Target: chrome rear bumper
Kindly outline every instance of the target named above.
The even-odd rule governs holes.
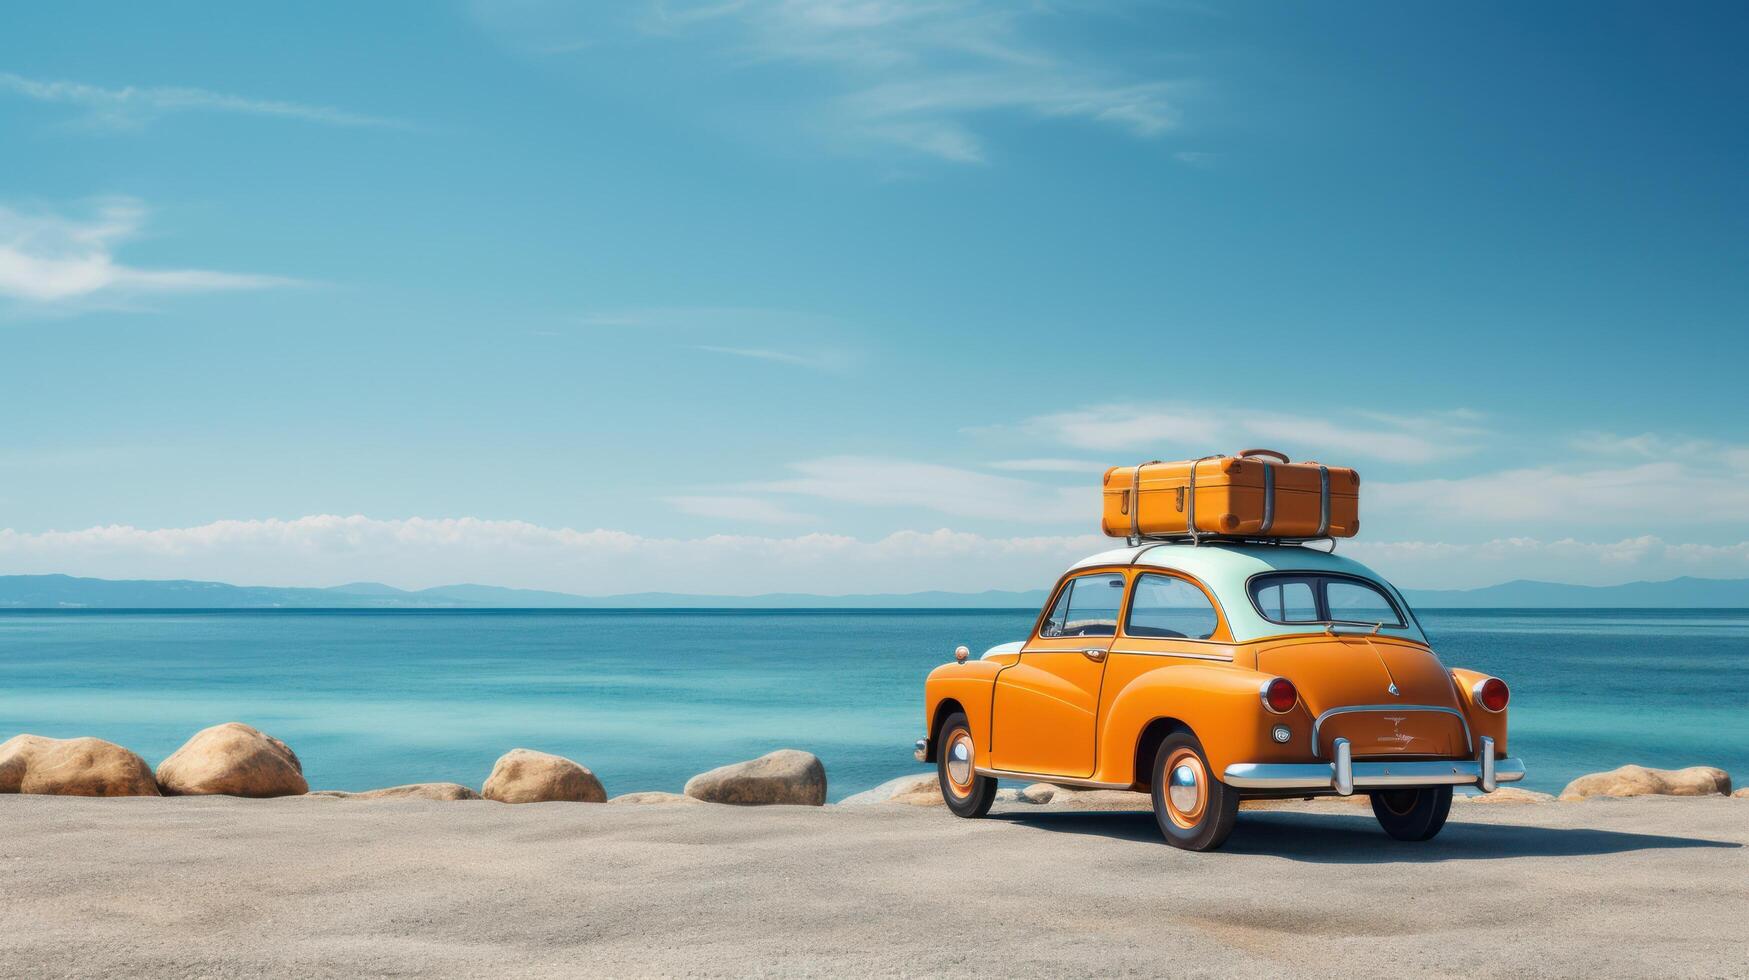
[[[928,743],[928,739],[919,739],[915,741],[914,750],[914,758],[919,762],[927,762]]]
[[[1475,760],[1376,762],[1353,762],[1351,746],[1347,739],[1335,739],[1333,762],[1300,764],[1238,763],[1226,767],[1221,781],[1239,789],[1278,790],[1328,790],[1346,796],[1358,790],[1447,785],[1472,785],[1491,793],[1499,783],[1522,781],[1526,772],[1523,763],[1516,758],[1495,759],[1492,738],[1483,737]]]

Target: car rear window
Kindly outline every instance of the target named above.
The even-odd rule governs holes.
[[[1402,628],[1405,624],[1404,617],[1391,597],[1379,585],[1361,578],[1337,575],[1298,573],[1277,573],[1257,576],[1250,583],[1249,591],[1255,609],[1268,621],[1284,625],[1341,623]]]

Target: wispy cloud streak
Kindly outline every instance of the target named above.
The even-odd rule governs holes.
[[[1359,458],[1408,463],[1425,463],[1474,451],[1484,433],[1475,414],[1462,410],[1413,416],[1399,416],[1354,412],[1336,418],[1209,406],[1112,403],[1034,417],[1020,426],[1025,433],[1080,449],[1105,451],[1184,452],[1195,456],[1218,447],[1260,442],[1291,450],[1301,448],[1318,453],[1338,452]]]
[[[138,128],[164,115],[187,112],[209,112],[274,117],[335,126],[360,127],[406,127],[401,121],[355,113],[331,107],[276,100],[258,99],[190,87],[134,86],[107,88],[78,82],[38,80],[11,73],[0,73],[0,90],[44,103],[69,105],[84,110],[84,121],[97,127],[121,129]]]
[[[145,206],[129,198],[111,198],[98,201],[87,218],[78,219],[47,212],[24,212],[0,205],[0,297],[22,307],[63,311],[106,306],[123,306],[141,296],[255,289],[296,284],[295,280],[280,277],[186,268],[144,268],[124,264],[114,255],[118,245],[139,233],[148,214]]]
[[[595,50],[603,43],[648,42],[695,49],[687,60],[729,71],[787,67],[810,72],[810,82],[795,86],[798,112],[830,142],[848,151],[901,148],[923,156],[964,164],[984,163],[991,154],[979,126],[997,115],[1086,121],[1146,140],[1178,125],[1180,95],[1191,81],[1141,76],[1106,57],[1096,59],[1074,52],[1062,41],[1088,12],[993,0],[754,0],[646,3],[627,16],[624,6],[536,5],[479,0],[475,8],[488,23],[521,34],[531,49],[553,56]]]
[[[697,345],[695,350],[741,358],[784,364],[819,370],[838,370],[844,367],[845,359],[839,354],[805,354],[782,350],[758,348],[744,348],[710,345]]]

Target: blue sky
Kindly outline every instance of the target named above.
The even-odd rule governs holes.
[[[1741,377],[1749,304],[1747,12],[1737,4],[1346,4],[744,2],[589,4],[497,0],[454,4],[12,6],[0,18],[0,535],[0,570],[320,585],[370,577],[409,587],[464,580],[580,591],[829,592],[1037,587],[1092,547],[1103,466],[1264,445],[1362,470],[1366,535],[1345,548],[1409,586],[1473,586],[1523,576],[1585,582],[1749,573],[1749,398]]]

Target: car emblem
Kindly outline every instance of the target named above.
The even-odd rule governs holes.
[[[1415,737],[1401,730],[1401,723],[1409,719],[1405,716],[1385,716],[1383,720],[1392,723],[1393,730],[1392,734],[1377,737],[1379,742],[1395,742],[1399,747],[1399,751],[1406,748],[1414,741]]]
[[[1391,683],[1387,689],[1390,694],[1394,696],[1400,696],[1400,691],[1394,683]]]

